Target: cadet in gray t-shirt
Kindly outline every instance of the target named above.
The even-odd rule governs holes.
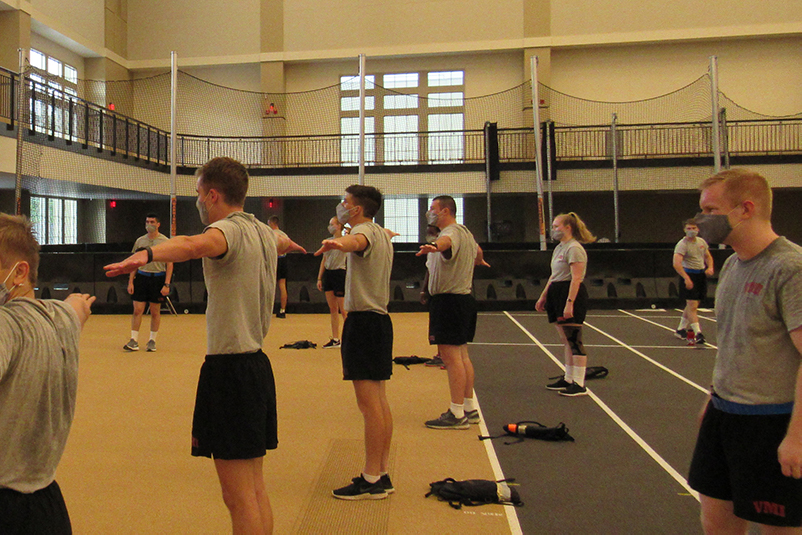
[[[348,253],[345,295],[345,308],[348,313],[343,329],[341,349],[344,379],[352,381],[360,410],[362,411],[366,445],[366,460],[361,474],[352,480],[352,484],[333,490],[334,498],[353,500],[386,498],[388,493],[394,490],[387,473],[392,435],[392,417],[386,394],[386,382],[392,374],[392,355],[393,329],[388,311],[390,274],[392,268],[393,250],[388,231],[372,221],[382,202],[381,193],[372,186],[352,185],[346,189],[345,200],[336,207],[340,224],[350,223],[352,229],[349,235],[323,241],[320,249],[314,253],[319,256],[329,250],[339,250]]]
[[[713,275],[714,266],[707,242],[698,235],[699,230],[694,219],[690,219],[685,222],[684,229],[686,236],[676,244],[673,257],[673,266],[680,278],[679,282],[680,286],[679,295],[686,303],[675,336],[681,339],[688,339],[694,344],[703,344],[707,341],[701,331],[697,310],[702,300],[706,299],[707,289],[707,277]]]

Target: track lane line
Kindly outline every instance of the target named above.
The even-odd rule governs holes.
[[[654,322],[648,319],[629,312],[622,309],[618,309],[619,311],[627,315],[659,327],[674,333],[675,331],[669,327],[666,326],[659,323]],[[708,342],[705,342],[704,346],[706,345],[717,350],[717,346]]]
[[[699,494],[689,486],[685,478],[667,462],[604,402],[587,387],[589,397],[634,441],[664,470],[676,481],[691,495],[699,502]],[[533,335],[520,323],[507,312],[503,313],[517,326],[553,361],[564,371],[564,364],[559,360]]]

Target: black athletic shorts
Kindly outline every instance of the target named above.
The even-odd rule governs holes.
[[[707,296],[707,277],[703,270],[698,273],[686,271],[693,284],[693,288],[689,290],[685,288],[685,283],[684,278],[680,277],[679,280],[679,297],[684,300],[690,300],[703,301]]]
[[[134,278],[134,292],[132,295],[132,301],[155,303],[161,303],[165,302],[165,297],[160,293],[166,281],[166,273],[162,272],[163,273],[146,274],[138,270]]]
[[[469,294],[435,294],[428,300],[429,312],[429,343],[460,346],[473,341],[476,329],[477,315],[477,305],[473,296]]]
[[[573,318],[562,318],[570,287],[570,281],[560,281],[551,283],[548,290],[546,301],[546,309],[549,323],[562,323],[583,324],[586,317],[588,302],[588,293],[584,283],[581,283],[576,297],[574,301],[574,313]]]
[[[341,352],[344,380],[372,380],[376,381],[389,380],[392,374],[393,329],[391,320],[389,315],[364,311],[349,312],[343,326]]]
[[[279,280],[283,279],[287,279],[288,271],[288,260],[286,255],[282,256],[279,256],[277,262],[277,270],[276,279]]]
[[[325,269],[323,274],[322,283],[322,287],[324,292],[332,291],[336,297],[344,297],[346,274],[346,270],[342,269],[332,270]]]
[[[59,485],[54,481],[48,486],[32,493],[23,493],[7,488],[0,488],[0,534],[17,535],[27,534],[68,535],[72,533],[70,518]]]
[[[257,458],[265,455],[266,450],[277,448],[277,422],[275,382],[271,365],[267,356],[260,350],[254,353],[213,355],[207,355],[200,372],[192,428],[192,455],[228,460]]]
[[[777,526],[802,526],[802,481],[782,475],[777,450],[787,431],[790,414],[754,415],[731,414],[715,408],[711,402],[707,407],[698,436],[691,464],[688,482],[690,486],[701,494],[721,500],[733,502],[735,515],[748,521]]]

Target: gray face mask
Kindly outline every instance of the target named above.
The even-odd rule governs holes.
[[[156,225],[148,224],[146,224],[145,228],[148,234],[156,232],[157,228]]]
[[[699,236],[709,244],[721,244],[729,235],[732,229],[728,219],[728,214],[707,214],[699,213],[694,218],[697,224],[699,231]]]
[[[432,226],[436,226],[437,224],[438,218],[438,214],[431,210],[428,210],[425,215],[427,222],[428,225]]]
[[[341,203],[336,206],[336,216],[339,222],[343,225],[348,222],[351,216],[351,210],[348,209]]]
[[[552,240],[556,241],[560,241],[565,235],[564,230],[552,229],[550,233]]]
[[[698,233],[698,230],[686,230],[685,233],[687,237],[692,239],[697,237]]]
[[[10,298],[10,294],[13,289],[16,285],[9,289],[6,285],[6,283],[13,273],[19,263],[18,261],[12,268],[0,286],[0,306],[5,305]]]
[[[207,208],[202,200],[199,197],[196,201],[196,207],[199,213],[200,219],[203,225],[205,226],[209,224],[209,213]]]

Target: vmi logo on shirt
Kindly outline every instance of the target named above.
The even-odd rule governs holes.
[[[755,282],[747,282],[744,289],[746,293],[750,293],[755,295],[759,295],[764,287],[762,284]]]

